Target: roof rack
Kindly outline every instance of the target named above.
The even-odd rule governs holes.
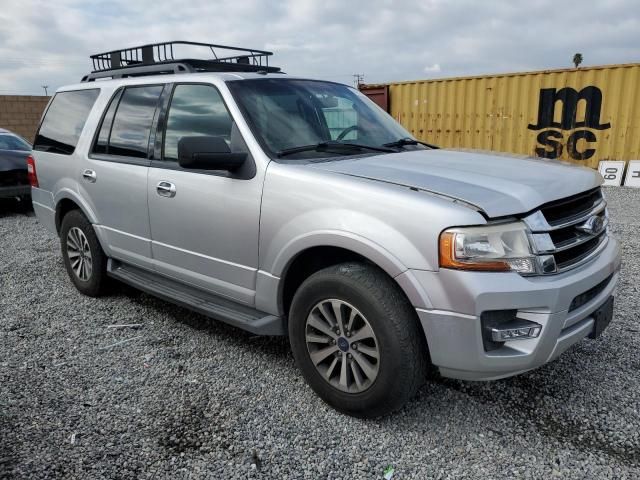
[[[204,43],[184,41],[172,41],[139,46],[90,55],[94,70],[82,78],[82,82],[88,82],[103,78],[119,78],[150,75],[204,72],[229,72],[233,71],[275,73],[280,72],[280,68],[269,66],[268,57],[274,54],[268,51]],[[173,50],[186,49],[194,50],[197,46],[201,51],[206,49],[211,57],[205,59],[177,58]],[[232,54],[220,54],[219,50],[228,51]]]

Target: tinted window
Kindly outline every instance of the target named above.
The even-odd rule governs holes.
[[[117,108],[119,100],[122,95],[122,90],[119,90],[111,101],[102,121],[102,122],[96,142],[93,149],[93,153],[108,153],[108,148],[109,136],[116,108]]]
[[[88,116],[99,94],[98,89],[62,92],[56,94],[47,111],[34,143],[34,149],[53,153],[72,154],[74,151]]]
[[[164,159],[170,161],[177,161],[177,143],[184,136],[221,136],[229,145],[231,139],[232,119],[217,89],[208,85],[177,85],[174,91],[169,110],[165,137],[164,154]]]
[[[27,142],[21,138],[13,135],[0,134],[0,150],[6,150],[27,151],[31,150],[31,146]]]
[[[142,87],[132,87],[125,89],[117,109],[111,130],[108,148],[108,154],[142,158],[147,158],[149,139],[155,111],[163,86],[146,86]]]

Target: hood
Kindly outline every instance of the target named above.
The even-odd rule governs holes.
[[[599,186],[602,180],[599,174],[591,169],[554,161],[474,151],[436,150],[419,150],[317,163],[312,167],[342,174],[405,186],[435,193],[475,205],[490,217],[497,217],[525,213],[545,203],[573,195]]]
[[[19,170],[27,170],[27,166],[26,159],[30,152],[26,151],[0,150],[0,172],[4,171]]]

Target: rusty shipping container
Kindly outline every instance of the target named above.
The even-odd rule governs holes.
[[[472,148],[566,160],[597,168],[599,160],[640,160],[640,63],[582,68],[392,83],[385,85],[363,85],[363,93],[375,93],[376,100],[388,90],[389,113],[408,129],[416,138],[448,148]]]

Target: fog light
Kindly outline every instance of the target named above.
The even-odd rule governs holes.
[[[537,323],[520,319],[515,320],[498,326],[493,326],[491,329],[491,337],[494,342],[503,342],[515,340],[523,340],[537,338],[540,334],[542,326]]]

